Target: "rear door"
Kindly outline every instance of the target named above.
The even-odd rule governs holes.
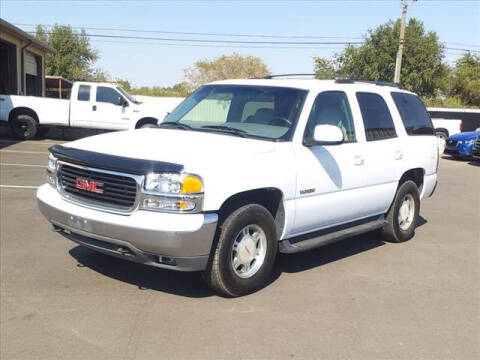
[[[357,92],[356,96],[362,116],[365,132],[366,139],[365,150],[365,166],[367,174],[366,179],[371,196],[369,200],[365,205],[365,209],[370,215],[385,214],[392,202],[396,191],[397,183],[404,167],[404,143],[402,139],[398,137],[397,131],[387,103],[381,94],[370,92]]]
[[[70,100],[70,126],[77,127],[90,127],[91,123],[93,101],[92,86],[87,84],[79,84],[77,93],[73,92],[73,96]]]

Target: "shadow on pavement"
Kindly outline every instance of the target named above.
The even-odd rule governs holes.
[[[99,253],[82,246],[77,246],[69,251],[70,255],[77,260],[80,266],[85,266],[101,274],[117,280],[137,286],[141,290],[149,289],[192,298],[200,298],[214,295],[214,293],[206,286],[198,272],[180,272],[152,267],[124,260]]]
[[[93,129],[73,128],[52,127],[50,128],[41,128],[38,135],[33,141],[38,140],[65,141],[72,141],[86,137],[101,134],[110,131],[106,130]],[[11,134],[7,126],[0,126],[0,148],[12,145],[23,141],[14,138]]]
[[[70,255],[76,259],[80,266],[85,266],[99,273],[114,279],[137,286],[141,289],[149,289],[192,298],[200,298],[215,295],[204,283],[199,272],[194,273],[170,271],[139,264],[98,253],[81,246],[77,246],[69,251]],[[314,268],[376,248],[385,244],[376,231],[350,238],[302,253],[285,255],[279,254],[273,271],[265,287],[274,282],[284,273],[296,273]],[[419,226],[425,224],[426,220],[421,218]]]

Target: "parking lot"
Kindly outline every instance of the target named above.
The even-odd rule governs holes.
[[[54,232],[38,211],[35,199],[36,188],[44,182],[48,147],[71,136],[60,133],[43,140],[18,142],[0,138],[0,359],[80,359],[239,358],[262,359],[270,358],[375,359],[409,358],[420,359],[479,359],[480,353],[480,167],[471,162],[442,158],[439,169],[439,185],[433,197],[422,202],[420,225],[411,241],[401,244],[383,243],[375,233],[359,236],[306,253],[279,256],[270,285],[253,295],[235,299],[219,298],[205,286],[198,273],[180,273],[147,267],[93,252],[70,242]]]

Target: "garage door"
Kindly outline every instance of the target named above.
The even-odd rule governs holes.
[[[25,53],[25,70],[26,74],[37,76],[37,63],[35,57],[32,53],[26,52]]]

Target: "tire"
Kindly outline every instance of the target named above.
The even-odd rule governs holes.
[[[150,123],[146,123],[144,124],[139,127],[140,129],[147,128],[156,128],[157,126],[156,124]]]
[[[447,133],[443,131],[436,131],[435,135],[439,138],[445,141],[446,141],[447,137],[448,137],[448,133]]]
[[[228,297],[242,296],[253,292],[261,288],[269,278],[276,258],[278,242],[274,220],[269,211],[262,206],[255,204],[249,204],[239,208],[231,213],[220,226],[218,233],[218,240],[212,252],[207,268],[202,275],[208,286],[221,295]],[[251,260],[253,252],[255,252],[254,259]]]
[[[24,114],[19,114],[11,121],[10,126],[11,132],[14,137],[21,140],[30,140],[35,138],[38,132],[38,125],[36,121],[32,116]]]
[[[393,203],[387,214],[386,218],[388,225],[381,229],[381,236],[387,241],[397,243],[403,242],[409,240],[414,236],[415,230],[418,220],[420,208],[420,199],[418,187],[413,181],[409,180],[400,185],[395,196]],[[402,205],[406,206],[413,211],[412,213],[408,212],[406,208],[402,209]],[[405,222],[401,222],[401,218],[407,220]],[[405,219],[405,214],[409,215]],[[403,204],[407,201],[407,205]]]

